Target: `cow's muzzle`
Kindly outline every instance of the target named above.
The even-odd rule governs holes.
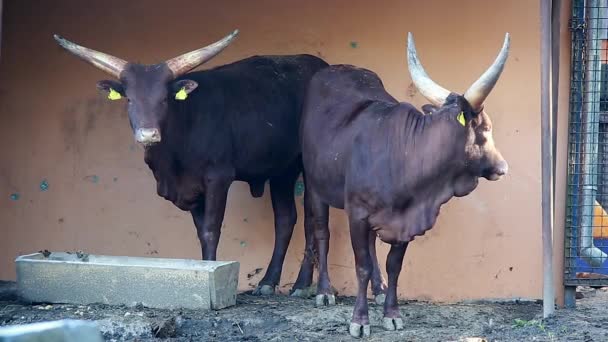
[[[135,133],[135,140],[139,143],[146,145],[151,145],[157,143],[161,141],[161,135],[159,129],[155,128],[138,128]]]
[[[485,178],[491,181],[495,181],[499,180],[508,173],[508,163],[504,160],[500,160],[502,161],[497,162],[495,166],[487,170],[486,171],[484,177]]]

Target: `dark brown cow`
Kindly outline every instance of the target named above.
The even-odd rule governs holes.
[[[209,70],[189,72],[222,51],[236,37],[237,30],[216,43],[154,65],[131,63],[110,55],[83,47],[58,36],[54,37],[61,46],[76,56],[108,73],[118,80],[99,80],[98,87],[115,99],[127,97],[129,119],[136,141],[145,146],[145,161],[152,171],[157,182],[157,193],[183,210],[190,211],[196,226],[204,260],[215,260],[229,187],[233,181],[247,181],[254,197],[262,197],[265,182],[269,181],[275,226],[275,243],[270,264],[255,293],[260,294],[272,294],[280,280],[284,260],[292,234],[297,214],[294,200],[294,185],[302,169],[298,130],[306,87],[314,72],[329,65],[321,59],[310,55],[270,56],[254,56]],[[312,280],[313,270],[313,246],[312,229],[305,219],[307,248],[298,279],[293,287],[293,295],[305,295]]]
[[[403,323],[397,304],[397,282],[408,243],[432,228],[439,214],[440,206],[453,197],[465,196],[476,188],[479,176],[494,181],[507,173],[508,165],[494,145],[491,120],[483,109],[483,104],[502,72],[508,54],[509,38],[507,34],[501,51],[493,65],[462,95],[452,93],[436,84],[427,75],[418,60],[411,33],[408,38],[408,66],[416,87],[433,104],[424,106],[425,115],[408,103],[399,102],[387,93],[379,77],[371,71],[349,65],[334,65],[315,73],[310,83],[300,129],[303,159],[319,257],[319,269],[318,294],[329,294],[330,284],[327,272],[327,249],[329,240],[328,219],[328,206],[345,209],[349,219],[351,241],[355,256],[358,294],[349,331],[352,336],[370,335],[366,292],[368,283],[373,274],[373,252],[369,248],[376,234],[383,242],[392,244],[387,260],[388,287],[385,300],[383,325],[387,330],[402,329]]]

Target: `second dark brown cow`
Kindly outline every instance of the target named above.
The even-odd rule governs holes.
[[[422,235],[435,224],[441,206],[453,197],[465,196],[475,189],[481,176],[489,180],[497,180],[507,173],[508,165],[494,145],[491,120],[483,109],[483,104],[501,74],[508,55],[509,37],[507,33],[501,52],[491,67],[462,95],[450,92],[431,80],[419,62],[411,33],[408,38],[408,66],[414,83],[418,89],[432,104],[423,106],[424,114],[410,104],[399,102],[387,92],[378,76],[371,71],[350,65],[334,65],[317,72],[310,82],[300,129],[303,158],[319,260],[318,295],[330,294],[330,283],[327,271],[327,252],[329,240],[328,219],[328,206],[345,209],[349,219],[351,242],[355,257],[358,292],[349,332],[356,337],[370,334],[366,290],[374,271],[374,251],[370,249],[376,236],[391,246],[386,263],[388,286],[384,308],[383,326],[389,330],[402,329],[404,325],[397,304],[397,283],[407,246],[415,237]]]

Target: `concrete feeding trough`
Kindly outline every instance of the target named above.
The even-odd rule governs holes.
[[[115,305],[136,305],[141,302],[146,307],[159,308],[219,309],[235,305],[239,270],[239,263],[232,261],[207,261],[179,259],[95,255],[90,254],[55,252],[50,253],[46,252],[20,256],[16,259],[17,283],[20,296],[24,299],[31,302],[85,304],[101,303]]]

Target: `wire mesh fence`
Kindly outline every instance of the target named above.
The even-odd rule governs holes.
[[[606,286],[608,282],[608,112],[608,0],[573,0],[570,27],[572,38],[569,140],[568,179],[565,254],[565,285],[575,285]]]

